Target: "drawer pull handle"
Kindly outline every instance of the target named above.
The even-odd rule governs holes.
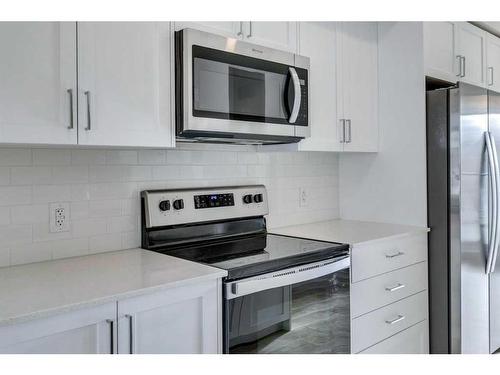
[[[389,254],[385,254],[386,258],[390,259],[400,256],[404,255],[404,252],[400,251],[395,252],[397,253]]]
[[[386,320],[385,322],[390,325],[392,325],[399,322],[403,321],[405,318],[405,316],[403,315],[398,315],[397,318],[395,318],[391,320]]]
[[[391,292],[392,292],[396,291],[405,287],[405,284],[397,283],[395,286],[391,287],[386,287],[385,290]]]

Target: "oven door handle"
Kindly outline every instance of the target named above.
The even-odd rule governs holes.
[[[289,67],[289,72],[293,83],[294,91],[294,96],[293,105],[290,116],[288,122],[292,124],[296,122],[299,112],[301,104],[301,92],[300,81],[297,73],[294,67]]]
[[[270,273],[228,283],[225,284],[226,292],[226,298],[231,299],[258,292],[274,288],[295,284],[301,282],[310,280],[336,272],[350,267],[350,257],[348,256],[340,260],[331,259],[277,271]]]

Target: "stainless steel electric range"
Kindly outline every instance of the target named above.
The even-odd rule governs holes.
[[[268,234],[265,217],[268,213],[267,193],[264,185],[246,186],[169,190],[149,190],[141,192],[142,210],[142,248],[225,269],[229,273],[223,283],[224,353],[350,353],[349,245]]]

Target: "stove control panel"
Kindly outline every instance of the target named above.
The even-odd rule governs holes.
[[[220,187],[212,188],[188,189],[148,190],[141,193],[143,204],[145,223],[147,228],[220,220],[268,215],[267,193],[264,185],[252,185],[250,186]]]
[[[199,195],[194,195],[194,201],[195,209],[213,208],[220,207],[234,206],[234,195],[232,192],[227,194],[221,194]]]

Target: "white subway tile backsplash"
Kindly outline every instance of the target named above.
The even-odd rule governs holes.
[[[32,243],[21,245],[12,246],[10,253],[10,261],[11,265],[14,265],[28,263],[44,261],[52,259],[52,250],[50,241],[46,243],[43,242],[39,243]]]
[[[33,202],[38,203],[69,201],[71,200],[71,185],[59,184],[61,185],[33,185]]]
[[[52,183],[52,168],[47,166],[40,166],[36,167],[30,166],[26,166],[22,167],[11,167],[11,185],[21,185],[44,184],[48,184]]]
[[[10,169],[7,167],[0,167],[0,185],[9,185],[10,183]]]
[[[0,150],[0,165],[5,166],[17,166],[32,165],[32,153],[31,149],[2,148]]]
[[[89,242],[89,252],[90,254],[94,253],[98,253],[102,252],[120,250],[122,247],[122,235],[119,233],[114,233],[112,234],[108,234],[90,237]]]
[[[146,189],[201,187],[248,184],[264,184],[268,187],[270,211],[267,222],[269,227],[305,223],[338,217],[338,156],[332,153],[292,152],[270,152],[250,146],[180,144],[177,150],[32,149],[0,148],[0,266],[75,256],[140,246],[140,191]],[[49,202],[70,202],[70,231],[55,233],[49,231]],[[308,203],[306,207],[299,206],[299,188],[308,188]]]
[[[0,247],[0,267],[10,266],[10,249],[6,247]]]
[[[12,224],[31,224],[45,222],[49,222],[49,204],[36,204],[35,205],[15,206],[11,207],[11,220]]]
[[[73,220],[72,223],[72,229],[71,233],[73,238],[86,237],[107,233],[107,218],[87,218],[89,219]]]
[[[0,226],[2,226],[10,224],[10,208],[8,207],[0,207]]]
[[[67,165],[71,164],[71,151],[64,149],[32,149],[33,157],[33,165],[48,165],[52,166],[57,165]]]
[[[8,206],[22,204],[30,204],[32,201],[32,186],[2,186],[0,189],[0,206]]]
[[[138,154],[138,160],[139,164],[150,165],[160,165],[165,163],[166,159],[166,154],[165,150],[141,150]]]
[[[71,163],[74,165],[87,165],[106,164],[106,151],[102,150],[90,149],[92,150],[71,150]]]
[[[138,162],[138,155],[137,151],[125,150],[111,150],[106,152],[106,163],[109,164],[126,164],[124,165],[137,164]]]

